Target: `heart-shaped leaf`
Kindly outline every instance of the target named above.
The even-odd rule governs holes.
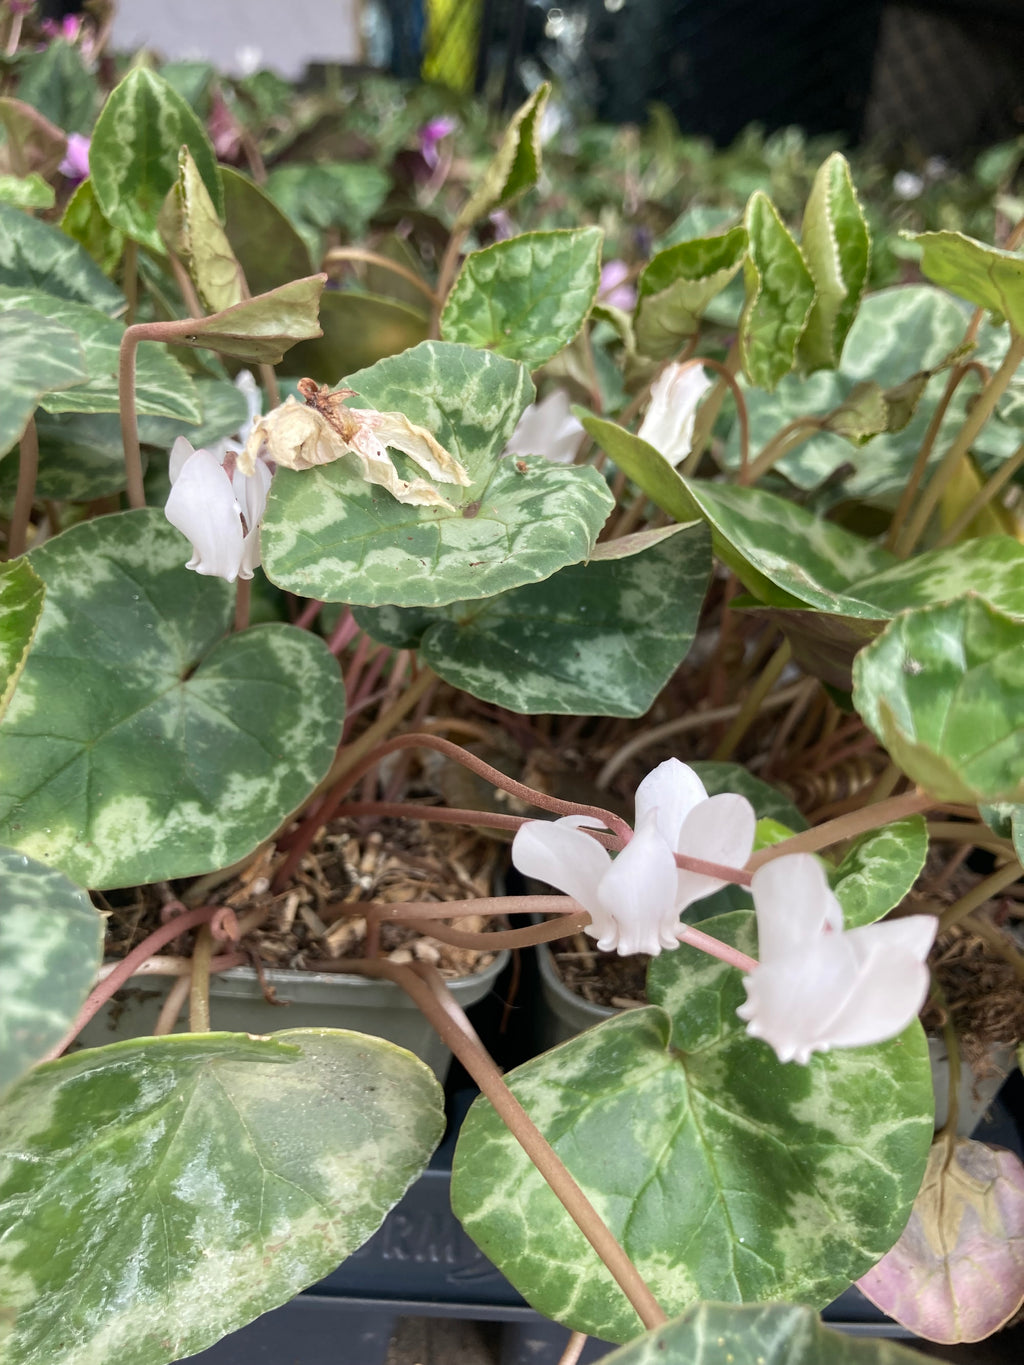
[[[627,1010],[512,1072],[505,1078],[621,1242],[666,1313],[680,1313],[699,1300],[791,1299],[822,1307],[889,1249],[905,1224],[925,1166],[934,1122],[930,1072],[924,1035],[917,1021],[890,1043],[813,1055],[809,1066],[780,1063],[769,1047],[749,1037],[735,1012],[745,993],[737,970],[682,946],[653,960],[647,984],[652,1007]],[[452,1177],[452,1207],[472,1237],[536,1309],[579,1330],[616,1342],[638,1334],[637,1316],[537,1171],[485,1100],[476,1100],[461,1131]],[[756,948],[752,914],[738,912],[703,922],[705,931],[750,953]]]
[[[751,384],[770,390],[793,368],[798,344],[803,334],[816,294],[814,282],[801,252],[768,197],[758,190],[749,199],[744,218],[748,241],[744,267],[746,301],[740,321],[738,340],[744,373]]]
[[[702,315],[715,297],[725,288],[741,268],[747,248],[747,233],[745,227],[738,226],[720,235],[686,240],[671,246],[655,255],[638,278],[635,324],[637,346],[642,353],[655,359],[668,359],[698,329]]]
[[[697,773],[709,796],[724,793],[740,794],[750,801],[759,820],[769,819],[786,826],[790,831],[797,832],[807,828],[807,821],[793,803],[773,786],[752,774],[739,763],[709,760],[696,760],[688,765]]]
[[[476,188],[458,215],[454,227],[456,232],[469,228],[479,219],[496,209],[510,204],[535,184],[540,173],[541,159],[540,125],[551,87],[546,81],[540,84],[514,114],[507,127],[499,150],[479,180]]]
[[[870,234],[852,182],[849,165],[841,153],[835,152],[827,158],[816,174],[805,209],[801,237],[802,252],[815,287],[815,297],[799,347],[800,360],[807,371],[835,368],[839,363],[845,341],[857,311],[867,280],[871,245]]]
[[[908,1224],[898,1242],[876,1266],[858,1281],[858,1287],[883,1311],[924,1339],[945,1343],[981,1341],[1005,1325],[1024,1303],[1024,1167],[1016,1153],[967,1139],[937,1140],[931,1151],[927,1171]]]
[[[890,623],[881,636],[859,654],[854,664],[854,706],[907,775],[938,799],[970,802],[1021,801],[1024,797],[1024,719],[1019,700],[1024,687],[1024,623],[993,609],[978,597],[967,596],[952,603],[905,612]]]
[[[258,294],[314,273],[314,265],[307,247],[285,214],[263,190],[237,171],[222,165],[220,170],[225,202],[225,229],[229,243],[243,270],[251,292]]]
[[[251,364],[278,364],[287,350],[301,340],[322,335],[318,316],[321,295],[327,278],[326,274],[317,274],[289,283],[198,320],[188,333],[175,339],[192,347],[209,349]]]
[[[599,284],[602,232],[598,227],[522,234],[468,255],[440,317],[443,338],[490,349],[535,369],[552,357],[578,333],[596,298]]]
[[[245,277],[235,256],[211,197],[187,146],[183,146],[179,151],[177,179],[162,207],[158,220],[158,228],[168,248],[184,262],[191,276],[202,304],[211,312],[221,311],[240,303],[249,291]]]
[[[428,1068],[401,1048],[375,1038],[341,1030],[296,1028],[263,1039],[237,1034],[184,1035],[132,1041],[79,1052],[37,1069],[8,1094],[0,1124],[1,1312],[12,1323],[5,1341],[5,1365],[26,1365],[44,1359],[54,1365],[163,1365],[200,1351],[322,1277],[367,1240],[425,1165],[444,1127],[441,1089]]]
[[[323,600],[368,605],[433,606],[494,595],[541,579],[588,557],[613,502],[604,481],[593,469],[553,466],[542,458],[498,459],[533,391],[528,372],[520,363],[454,343],[428,342],[345,379],[365,407],[403,412],[410,421],[427,429],[470,472],[471,486],[439,485],[450,508],[400,505],[385,490],[367,485],[347,459],[304,472],[279,471],[275,478],[261,532],[261,550],[266,574],[282,588]]]
[[[93,984],[103,953],[103,920],[85,893],[60,873],[11,850],[0,848],[0,1093],[37,1062],[63,1037]]]
[[[925,276],[979,307],[992,310],[1006,319],[1015,333],[1024,334],[1024,257],[1017,251],[1009,251],[987,245],[958,232],[947,230],[906,235],[924,249],[919,267]]]
[[[43,604],[45,590],[42,581],[22,557],[0,565],[0,719],[5,712],[21,672],[37,628]]]
[[[876,921],[902,902],[913,886],[924,865],[928,848],[927,826],[922,816],[915,815],[863,835],[855,840],[830,878],[832,888],[842,905],[844,928],[848,929]]]
[[[476,602],[455,603],[441,613],[403,612],[424,629],[418,645],[422,658],[441,678],[477,697],[522,713],[639,716],[647,711],[690,648],[711,572],[710,537],[701,523],[629,536],[598,545],[587,562],[565,568],[544,581]],[[373,635],[373,612],[359,618]]]
[[[0,455],[4,455],[17,443],[40,401],[48,392],[74,384],[83,384],[88,377],[84,354],[76,333],[61,322],[52,320],[44,313],[24,307],[0,312]]]
[[[29,555],[48,592],[35,640],[0,733],[0,840],[57,868],[84,886],[120,886],[194,874],[230,865],[250,851],[303,801],[328,768],[338,741],[345,703],[336,664],[320,639],[286,625],[262,625],[226,638],[233,596],[227,583],[186,571],[188,543],[152,508],[97,519],[71,528]]]
[[[393,299],[349,291],[330,290],[321,297],[319,319],[323,334],[322,338],[301,342],[286,354],[281,368],[284,373],[298,377],[313,376],[333,385],[339,378],[418,345],[429,337],[430,319],[422,309]]]
[[[223,198],[215,154],[202,124],[186,101],[162,77],[144,66],[134,66],[109,96],[97,120],[90,145],[90,169],[95,197],[106,219],[124,233],[162,256],[164,249],[158,226],[158,215],[177,178],[179,148],[187,145],[219,215],[223,213]]]
[[[818,1315],[807,1308],[787,1304],[730,1306],[723,1304],[703,1304],[603,1358],[603,1365],[674,1365],[675,1361],[689,1365],[907,1365],[920,1365],[920,1355],[891,1341],[831,1330],[820,1323]]]
[[[0,204],[0,285],[24,289],[38,289],[57,298],[85,303],[108,314],[116,314],[127,306],[124,297],[106,277],[85,249],[61,230],[10,207]]]
[[[125,329],[120,322],[85,304],[57,299],[38,290],[10,288],[0,285],[0,318],[13,311],[45,312],[53,322],[73,331],[80,344],[88,377],[87,382],[69,381],[73,387],[54,386],[40,398],[40,405],[50,412],[118,413],[119,409],[118,386],[119,347]],[[138,347],[135,391],[138,412],[196,422],[201,418],[191,377],[160,343],[144,342]],[[46,358],[36,341],[34,348],[37,364]]]

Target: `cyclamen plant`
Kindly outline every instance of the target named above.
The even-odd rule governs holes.
[[[427,1163],[444,1127],[441,1088],[412,1054],[347,1030],[285,1029],[268,1037],[210,1032],[210,974],[233,966],[262,915],[213,902],[225,870],[270,849],[279,890],[332,818],[397,816],[504,831],[517,870],[563,893],[351,907],[369,921],[367,956],[342,965],[411,995],[481,1087],[454,1157],[452,1207],[472,1237],[537,1309],[580,1333],[623,1343],[621,1365],[692,1354],[710,1332],[737,1361],[814,1361],[829,1353],[813,1314],[855,1281],[885,1307],[941,1264],[948,1300],[914,1327],[939,1333],[962,1299],[959,1237],[979,1220],[962,1188],[936,1250],[926,1201],[952,1168],[931,1156],[935,1114],[921,1009],[931,940],[1020,879],[1024,818],[1019,690],[1024,681],[1024,551],[1001,495],[1024,463],[1016,374],[1024,352],[1024,272],[1018,252],[942,231],[920,238],[924,283],[866,295],[871,239],[844,157],[831,155],[813,180],[799,242],[761,190],[736,221],[661,244],[637,275],[635,299],[602,300],[602,232],[579,226],[519,232],[485,247],[470,237],[536,185],[546,86],[529,98],[466,193],[451,173],[447,122],[420,140],[455,195],[437,275],[361,245],[325,252],[324,271],[359,263],[426,301],[419,311],[373,291],[328,290],[309,255],[310,222],[216,159],[204,127],[173,84],[140,64],[108,96],[91,132],[88,173],[55,224],[0,204],[0,339],[5,355],[0,449],[19,449],[2,589],[0,984],[0,1299],[4,1364],[166,1363],[196,1352],[315,1281],[363,1244]],[[582,931],[603,951],[649,954],[646,1000],[502,1077],[434,968],[378,955],[380,922],[426,924],[453,943],[518,948]],[[635,827],[606,805],[563,800],[513,778],[415,722],[461,694],[501,715],[562,717],[575,744],[592,718],[641,718],[666,695],[669,717],[617,741],[594,785],[604,792],[649,749],[707,731],[711,763],[666,758],[635,785]],[[190,1031],[64,1053],[88,1019],[154,954],[188,982]],[[816,825],[730,758],[779,709],[765,757],[888,753],[864,789],[828,800]],[[404,802],[367,784],[394,753],[431,749],[550,819]],[[165,922],[98,983],[102,920],[84,891],[165,885]],[[965,895],[906,914],[929,848],[967,832],[996,863]],[[1003,1165],[985,1217],[986,1253],[1009,1268],[987,1296],[984,1331],[1009,1319],[1024,1297],[1011,1255],[1018,1168]],[[26,102],[4,97],[7,138],[61,163],[70,141]],[[410,340],[352,365],[335,363],[358,318]],[[475,936],[457,927],[461,916],[529,912],[542,923]],[[705,613],[698,707],[674,688]],[[253,625],[253,584],[281,610]],[[292,166],[270,171],[287,202]],[[191,955],[162,953],[194,930]],[[360,640],[384,646],[375,674]],[[746,684],[724,707],[730,669]]]

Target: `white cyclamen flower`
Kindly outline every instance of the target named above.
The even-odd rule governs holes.
[[[641,952],[654,955],[677,946],[680,914],[691,903],[713,893],[726,883],[712,877],[676,867],[676,853],[739,868],[748,860],[754,839],[755,815],[748,801],[739,795],[724,794],[709,798],[696,773],[679,761],[671,758],[652,771],[637,788],[635,836],[615,858],[580,827],[601,827],[592,817],[571,816],[552,821],[528,821],[518,830],[512,845],[512,863],[525,875],[550,884],[576,900],[592,917],[586,932],[598,940],[598,948],[626,955]]]
[[[711,385],[701,366],[680,363],[667,366],[652,386],[650,405],[638,432],[639,437],[659,451],[671,466],[677,467],[690,453],[697,410],[700,400]]]
[[[553,464],[572,464],[585,435],[584,426],[571,414],[569,396],[565,390],[556,387],[542,402],[529,405],[522,415],[504,451],[504,455],[542,455]]]
[[[225,466],[224,457],[205,449],[195,450],[184,437],[178,437],[172,448],[169,461],[172,487],[165,506],[165,517],[192,542],[193,556],[185,566],[203,575],[218,576],[232,583],[236,578],[251,579],[259,561],[259,525],[264,512],[271,480],[271,469],[265,461],[257,459],[251,477],[239,471],[234,455],[230,456],[231,473]]]
[[[910,916],[843,931],[843,911],[818,861],[811,854],[795,853],[767,862],[753,874],[752,885],[759,937],[759,964],[744,980],[748,999],[736,1012],[747,1024],[748,1033],[769,1043],[782,1061],[808,1062],[811,1052],[883,1042],[901,1032],[918,1013],[928,992],[929,974],[925,961],[938,927],[934,916]]]

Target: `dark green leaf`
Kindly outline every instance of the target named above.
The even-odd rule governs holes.
[[[330,229],[342,229],[347,237],[357,239],[363,235],[370,221],[383,203],[390,189],[390,177],[377,166],[369,163],[352,162],[310,165],[290,164],[276,167],[267,178],[265,192],[288,218],[315,260],[320,258],[324,233]]]
[[[323,338],[301,343],[287,353],[282,366],[283,372],[297,377],[312,376],[322,382],[335,383],[340,377],[412,348],[428,338],[430,322],[427,313],[393,299],[352,292],[328,290],[321,296],[319,317]]]
[[[104,274],[112,274],[124,253],[125,235],[106,220],[96,201],[91,178],[86,178],[77,188],[68,203],[61,221],[61,230],[82,246]],[[120,308],[124,307],[125,300],[120,299]]]
[[[44,585],[23,556],[0,565],[0,719],[5,712],[23,667],[37,627],[44,600]]]
[[[52,123],[68,132],[88,133],[92,126],[100,94],[96,77],[86,66],[79,46],[57,37],[24,62],[18,81],[18,92],[21,99],[34,107]]]
[[[220,169],[225,201],[225,230],[232,249],[243,269],[250,291],[259,294],[313,273],[314,265],[307,247],[287,217],[261,188],[235,170],[223,165]]]

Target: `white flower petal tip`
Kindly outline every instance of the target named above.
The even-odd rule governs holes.
[[[712,385],[701,366],[683,362],[666,366],[652,387],[650,405],[637,434],[642,439],[659,451],[672,467],[676,467],[690,454],[697,411],[701,398]]]
[[[261,461],[257,462],[251,477],[246,477],[236,468],[232,475],[224,468],[222,456],[205,449],[193,450],[186,438],[178,437],[170,453],[169,470],[172,485],[164,510],[167,520],[192,543],[193,553],[185,567],[206,576],[217,576],[233,583],[237,578],[250,579],[259,563],[259,525],[265,510],[271,477],[269,467]]]
[[[573,462],[585,435],[583,425],[571,414],[569,395],[564,389],[556,388],[538,403],[529,405],[523,413],[504,451],[503,455],[542,455],[551,463],[568,464]]]
[[[736,1010],[751,1036],[769,1043],[781,1061],[806,1064],[813,1053],[885,1042],[901,1033],[915,1018],[926,998],[930,980],[926,960],[938,927],[932,916],[913,916],[842,931],[842,912],[818,861],[811,854],[793,854],[770,861],[752,876],[752,889],[758,926],[760,962],[744,979],[748,1000]]]

